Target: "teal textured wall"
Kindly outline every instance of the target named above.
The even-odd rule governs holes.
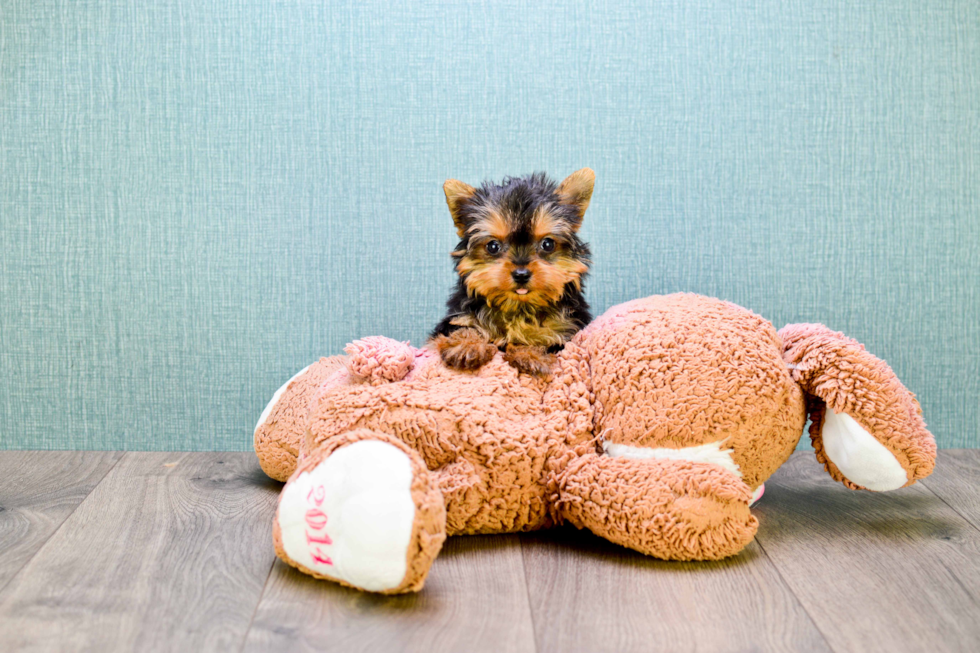
[[[4,0],[0,13],[0,447],[22,448],[248,449],[255,420],[271,393],[296,370],[358,336],[384,334],[418,343],[439,317],[453,277],[448,253],[456,241],[440,188],[447,176],[471,182],[541,169],[561,177],[582,166],[594,167],[599,179],[583,233],[593,243],[595,266],[587,294],[598,311],[636,296],[685,290],[723,297],[751,308],[777,324],[817,320],[857,338],[890,363],[918,397],[942,446],[980,446],[980,20],[977,0],[866,2],[809,0],[474,2],[211,0]]]

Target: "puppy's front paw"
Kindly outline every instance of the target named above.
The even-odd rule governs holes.
[[[436,337],[433,341],[443,361],[446,365],[455,369],[473,371],[478,369],[491,360],[497,351],[496,346],[489,342],[475,329],[466,328],[455,331],[448,336],[442,335]]]
[[[522,372],[537,376],[548,376],[554,361],[554,356],[548,353],[544,347],[508,344],[503,358],[512,366]]]

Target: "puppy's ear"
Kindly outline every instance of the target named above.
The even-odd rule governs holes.
[[[589,168],[583,168],[571,174],[561,183],[556,192],[561,203],[575,208],[578,215],[578,220],[574,226],[576,232],[579,228],[585,212],[589,205],[593,190],[595,178],[595,172]]]
[[[467,230],[461,215],[461,206],[474,195],[475,189],[471,186],[455,179],[450,179],[445,182],[443,187],[446,198],[447,204],[451,213],[457,232],[461,239]]]

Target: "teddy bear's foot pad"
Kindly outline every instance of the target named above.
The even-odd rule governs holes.
[[[822,440],[825,453],[847,480],[873,491],[887,491],[901,488],[909,481],[905,469],[892,453],[880,442],[847,413],[837,413],[828,407],[824,417],[822,432]]]
[[[384,442],[367,440],[352,443],[335,451],[310,471],[304,471],[289,482],[282,495],[277,516],[283,551],[292,562],[316,575],[331,578],[365,590],[380,592],[398,587],[406,576],[408,548],[411,540],[416,509],[411,492],[412,468],[409,457],[395,446]]]

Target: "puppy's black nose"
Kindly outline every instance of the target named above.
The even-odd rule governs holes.
[[[523,284],[529,281],[531,277],[531,273],[526,267],[520,267],[515,269],[512,273],[512,277],[515,282],[519,284]]]

